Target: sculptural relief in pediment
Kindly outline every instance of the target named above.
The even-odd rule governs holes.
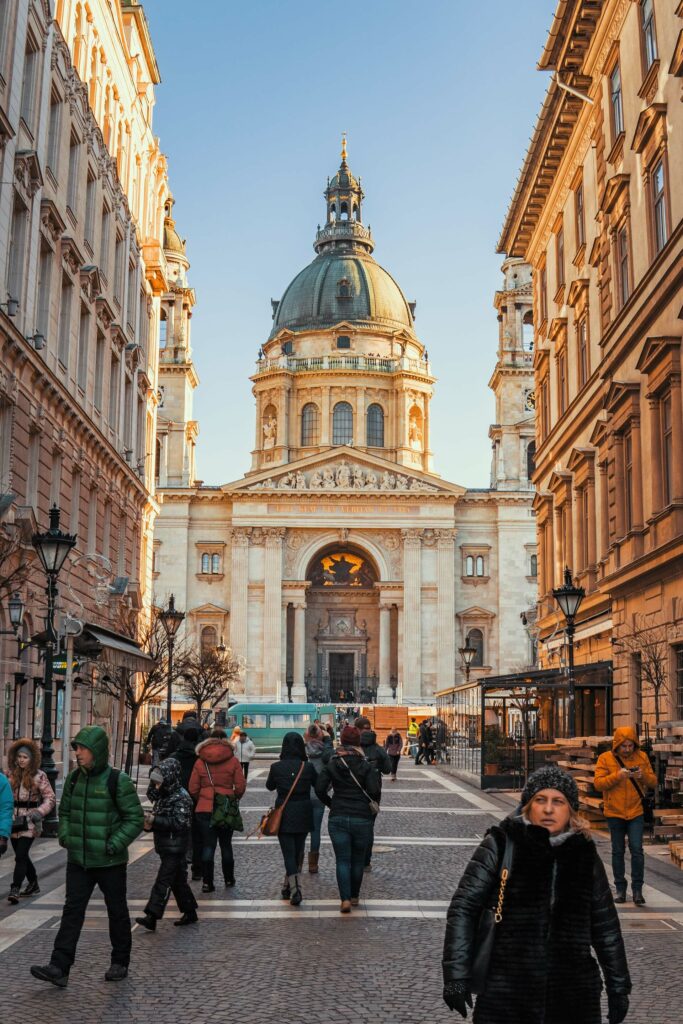
[[[318,491],[389,491],[433,493],[439,489],[423,481],[405,474],[388,470],[381,471],[343,460],[339,463],[316,467],[310,470],[292,470],[278,477],[271,477],[254,485],[249,490]]]

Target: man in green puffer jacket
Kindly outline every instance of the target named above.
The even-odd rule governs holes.
[[[59,810],[59,844],[67,850],[66,900],[50,963],[45,966],[31,966],[31,975],[62,988],[66,987],[89,900],[97,884],[103,895],[107,909],[112,947],[111,965],[105,974],[105,980],[117,981],[127,977],[132,941],[126,891],[128,848],[141,832],[143,825],[143,813],[140,801],[131,779],[121,771],[113,775],[109,763],[109,738],[100,726],[89,726],[80,730],[72,742],[78,766],[65,780]]]

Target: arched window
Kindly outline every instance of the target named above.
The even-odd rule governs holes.
[[[155,459],[154,468],[155,482],[159,482],[160,475],[161,453],[161,441],[157,438],[155,445]]]
[[[473,556],[466,556],[466,576],[470,577],[474,577],[474,560]]]
[[[476,559],[476,574],[478,577],[482,577],[485,575],[484,568],[484,557],[480,555]]]
[[[346,402],[340,402],[335,405],[333,413],[333,444],[338,445],[351,444],[353,441],[353,413],[351,405]]]
[[[302,408],[301,419],[301,443],[302,447],[319,445],[320,441],[320,419],[318,407],[315,403],[308,403]]]
[[[217,645],[217,632],[215,627],[211,626],[206,626],[202,628],[201,635],[201,652],[203,655],[211,652],[215,650]]]
[[[209,553],[203,553],[201,557],[201,572],[204,574],[209,574],[211,570],[211,559]]]
[[[378,404],[371,404],[367,411],[367,445],[370,447],[384,447],[384,413],[382,407]]]
[[[476,652],[470,663],[472,667],[482,667],[484,664],[484,640],[482,630],[474,628],[470,630],[467,635],[466,642],[467,646],[474,648]]]
[[[337,281],[337,297],[343,299],[350,298],[352,294],[350,283],[348,279],[344,278]]]
[[[166,310],[162,308],[160,314],[160,327],[159,344],[161,349],[165,348],[167,344],[167,326],[168,328],[167,314]]]
[[[537,570],[538,562],[536,553],[530,556],[530,576],[535,577],[537,576]]]
[[[214,553],[211,557],[211,570],[212,574],[219,574],[221,570],[221,561],[220,554]]]
[[[531,482],[535,467],[535,456],[536,446],[535,441],[531,441],[527,447],[526,453],[527,461],[527,478]]]
[[[346,202],[342,202],[340,210],[340,220],[344,221],[348,221],[348,206]]]

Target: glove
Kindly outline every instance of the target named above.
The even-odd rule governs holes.
[[[627,1015],[629,1007],[629,997],[625,994],[614,993],[608,995],[608,1018],[609,1024],[621,1024],[625,1019]]]
[[[0,835],[0,857],[6,852],[8,844],[8,838]]]
[[[471,994],[466,985],[459,982],[450,982],[443,988],[443,998],[450,1010],[458,1012],[463,1018],[467,1018],[467,1005],[472,1009],[473,1004]]]
[[[28,817],[32,822],[37,823],[42,821],[43,816],[39,810],[34,809],[29,812]]]

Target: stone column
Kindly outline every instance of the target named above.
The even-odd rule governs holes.
[[[283,680],[281,678],[282,618],[282,540],[285,530],[281,528],[269,528],[264,531],[265,535],[264,580],[263,647],[263,697],[277,700],[281,698]]]
[[[294,601],[294,642],[293,665],[293,698],[297,699],[302,696],[305,700],[305,639],[306,605],[305,601]]]
[[[555,586],[555,582],[563,580],[564,566],[565,542],[563,532],[563,524],[562,505],[553,505],[554,525],[553,533],[554,537],[554,578],[553,587]]]
[[[363,388],[358,388],[356,399],[356,406],[354,430],[354,444],[357,446],[365,446],[367,441],[366,432],[366,417],[365,392]]]
[[[403,640],[404,638],[404,625],[403,606],[399,605],[398,609],[397,626],[397,641],[399,654],[397,667],[398,679],[397,699],[399,704],[404,703],[404,688],[405,666],[403,662],[402,655],[404,648]]]
[[[608,463],[605,461],[598,464],[600,484],[600,506],[601,516],[600,539],[600,560],[607,560],[609,549],[609,504],[608,481]]]
[[[613,442],[614,471],[615,485],[615,497],[616,539],[621,540],[625,535],[625,491],[624,486],[623,435],[614,433],[612,436]]]
[[[283,595],[282,602],[282,609],[281,613],[282,617],[281,634],[282,639],[281,648],[281,678],[284,684],[287,679],[287,664],[288,654],[287,647],[288,633],[287,629],[289,600]]]
[[[673,373],[670,379],[671,411],[672,421],[672,484],[673,493],[671,497],[673,501],[683,500],[683,407],[681,389],[681,375]]]
[[[454,684],[455,660],[455,577],[454,554],[455,529],[436,530],[437,540],[437,589],[438,611],[437,636],[437,690]]]
[[[330,443],[330,396],[329,387],[323,387],[321,401],[321,419],[320,442],[321,446],[328,446]]]
[[[379,611],[379,681],[378,698],[383,701],[391,699],[391,689],[390,685],[391,665],[390,649],[391,639],[391,604],[380,600]]]
[[[403,653],[403,666],[404,678],[403,682],[404,700],[408,702],[417,702],[421,699],[422,685],[421,629],[421,563],[422,529],[403,529],[402,533],[404,544],[403,554],[404,588]]]
[[[644,524],[643,519],[642,450],[640,424],[640,419],[636,417],[631,422],[631,446],[632,468],[632,492],[631,496],[632,506],[632,530],[642,530]]]
[[[588,569],[594,569],[596,562],[596,507],[595,484],[595,477],[591,474],[587,480],[586,484],[588,497],[588,523],[587,528],[588,532],[587,543]]]
[[[579,572],[586,570],[587,566],[585,562],[584,554],[586,550],[584,534],[585,527],[584,516],[584,489],[579,487],[574,493],[573,507],[575,520],[576,536],[576,568]]]
[[[563,544],[565,555],[564,561],[566,566],[574,567],[574,526],[573,503],[573,494],[571,485],[568,485],[566,491],[566,502],[563,517],[562,517],[564,528],[564,540]],[[563,565],[562,570],[565,570]]]
[[[230,645],[234,654],[246,660],[248,652],[248,605],[250,528],[232,528],[231,569],[230,628]],[[245,684],[245,700],[254,695],[249,694]],[[247,671],[246,666],[244,670],[245,676]]]

